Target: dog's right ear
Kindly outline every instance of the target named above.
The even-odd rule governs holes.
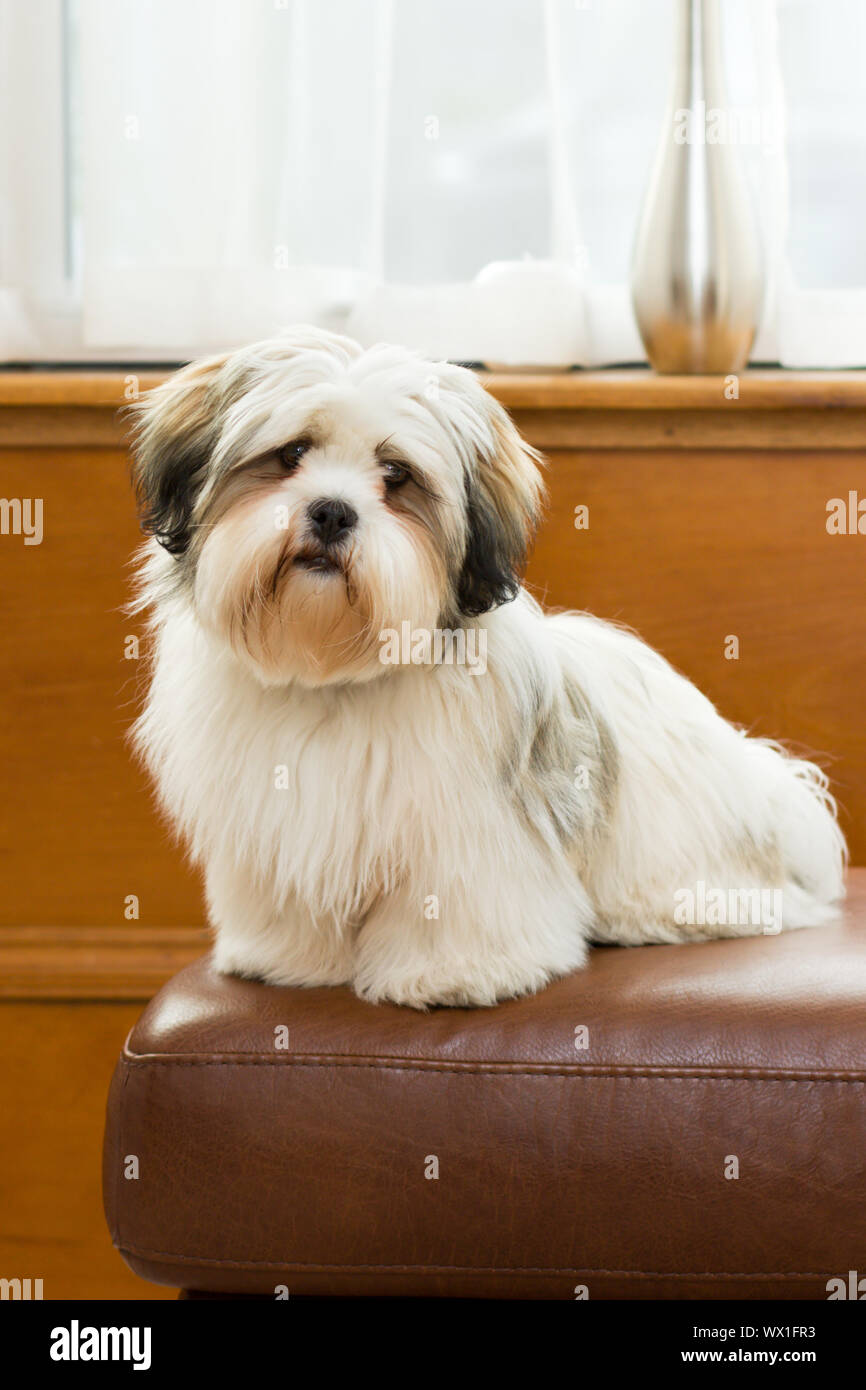
[[[171,555],[182,556],[190,544],[193,508],[207,473],[208,461],[218,437],[227,394],[223,374],[227,355],[197,361],[178,371],[131,408],[135,417],[133,452],[133,478],[143,531],[152,535]]]

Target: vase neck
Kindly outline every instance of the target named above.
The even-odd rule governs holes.
[[[677,0],[673,95],[674,107],[689,108],[697,112],[702,102],[706,109],[726,106],[726,101],[721,48],[721,29],[719,0]]]

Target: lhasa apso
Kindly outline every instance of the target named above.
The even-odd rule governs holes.
[[[589,940],[628,944],[697,940],[825,923],[843,892],[844,845],[823,772],[724,722],[704,696],[634,635],[582,613],[545,615],[518,579],[542,499],[538,457],[471,371],[384,345],[365,350],[343,336],[304,327],[224,357],[193,363],[145,397],[139,410],[135,473],[147,541],[138,603],[152,610],[156,653],[148,698],[134,735],[168,813],[203,868],[218,969],[280,985],[351,985],[364,999],[412,1005],[483,1005],[532,991],[584,964]]]

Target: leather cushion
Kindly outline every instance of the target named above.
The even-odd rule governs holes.
[[[127,1041],[112,1083],[105,1145],[104,1194],[113,1240],[132,1268],[150,1280],[198,1290],[268,1293],[285,1284],[292,1294],[423,1295],[573,1299],[584,1285],[590,1297],[826,1297],[827,1280],[863,1266],[866,1237],[866,870],[852,872],[846,922],[838,927],[695,945],[595,949],[588,968],[534,996],[486,1010],[438,1009],[426,1014],[361,1002],[345,989],[290,990],[219,976],[206,958],[182,971],[152,1001]],[[138,1178],[124,1176],[131,1155],[138,1158]],[[288,1049],[274,1045],[287,1027]]]

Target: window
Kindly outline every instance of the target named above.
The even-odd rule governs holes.
[[[0,0],[3,120],[0,126],[0,359],[5,360],[176,360],[266,335],[299,318],[346,329],[362,339],[393,338],[459,360],[595,365],[643,359],[628,289],[630,257],[648,172],[665,120],[677,0],[185,0]],[[728,95],[763,237],[767,275],[765,313],[752,357],[794,366],[866,366],[866,6],[859,0],[725,0],[722,11]]]

